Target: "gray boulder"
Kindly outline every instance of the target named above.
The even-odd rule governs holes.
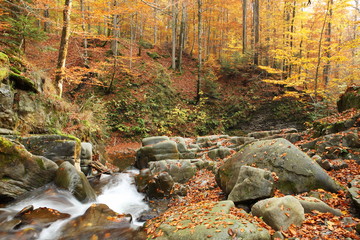
[[[35,156],[28,152],[23,146],[0,136],[0,202],[2,203],[12,201],[22,194],[35,189],[53,181],[58,167],[54,162],[43,157]]]
[[[149,145],[141,148],[137,151],[136,156],[136,165],[139,169],[146,168],[148,167],[148,163],[154,161],[158,161],[166,159],[178,159],[180,158],[180,154],[177,147],[177,143],[173,141],[167,140],[169,141],[165,141],[159,142],[153,145]]]
[[[300,203],[295,197],[291,196],[286,196],[279,198],[273,198],[262,200],[258,202],[252,207],[251,212],[254,216],[262,217],[265,222],[275,230],[287,230],[291,224],[297,225],[295,226],[300,226],[305,219],[304,213],[304,209]]]
[[[303,206],[305,214],[306,213],[310,213],[314,210],[324,213],[331,213],[336,216],[341,216],[342,214],[340,210],[339,209],[335,209],[331,207],[322,201],[316,198],[312,197],[297,197],[297,198],[302,206]]]
[[[96,194],[90,185],[85,175],[81,172],[75,169],[73,165],[68,162],[63,162],[59,167],[58,171],[56,173],[55,184],[59,187],[67,190],[73,194],[79,201],[84,202],[96,201]]]
[[[92,144],[88,142],[83,142],[82,141],[81,146],[80,163],[81,171],[88,175],[91,173],[91,168],[89,165],[92,161]]]
[[[216,175],[216,179],[218,184],[226,194],[230,194],[236,183],[239,177],[239,173],[242,166],[253,166],[275,172],[279,179],[275,184],[275,187],[285,194],[290,194],[299,193],[320,188],[333,192],[340,190],[340,186],[314,161],[302,151],[288,141],[280,138],[279,139],[259,141],[246,145],[236,154],[225,162],[223,166],[219,168]]]
[[[228,200],[231,200],[235,202],[242,202],[247,201],[267,198],[273,196],[274,188],[274,180],[272,176],[270,171],[262,170],[264,169],[255,168],[247,166],[241,166],[238,179],[234,187],[228,196]]]
[[[357,211],[360,212],[360,193],[360,176],[356,176],[350,183],[350,187],[349,190],[350,196],[352,200]]]
[[[219,147],[218,149],[214,149],[208,152],[208,155],[210,159],[214,160],[219,159],[223,159],[230,155],[231,155],[231,149],[224,147]]]
[[[173,211],[165,220],[160,223],[152,223],[160,226],[148,226],[153,231],[149,234],[155,234],[162,230],[164,236],[157,237],[158,240],[195,240],[214,239],[229,240],[233,239],[254,240],[270,240],[271,238],[268,231],[249,221],[250,215],[245,218],[238,218],[231,214],[230,215],[230,210],[235,204],[231,201],[224,201],[220,202],[203,202],[190,206],[179,207],[175,210],[170,208],[169,211]]]
[[[152,136],[154,137],[149,137],[142,139],[142,146],[145,146],[152,145],[156,144],[160,142],[167,141],[169,140],[169,137],[165,136]]]
[[[64,161],[67,161],[76,166],[76,169],[80,170],[80,162],[81,144],[80,140],[70,136],[56,135],[33,135],[29,137],[25,137],[18,139],[26,148],[30,152],[36,155],[43,156],[55,162],[60,163]]]
[[[192,163],[191,160],[162,160],[160,161],[154,162],[150,162],[149,164],[149,168],[152,175],[154,175],[158,174],[162,172],[167,172],[172,178],[175,182],[183,183],[187,182],[190,178],[194,176],[197,170],[197,168],[196,163]]]

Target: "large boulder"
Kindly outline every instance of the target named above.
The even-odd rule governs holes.
[[[26,150],[23,145],[11,141],[0,136],[0,203],[8,202],[15,199],[22,194],[35,189],[53,181],[58,167],[54,162],[43,157],[33,155]]]
[[[234,203],[231,201],[223,201],[221,202],[202,202],[189,206],[183,206],[169,209],[160,220],[153,223],[149,222],[147,224],[147,228],[150,235],[148,236],[159,236],[155,239],[162,240],[186,240],[190,239],[193,240],[216,239],[227,240],[236,239],[251,240],[255,239],[260,240],[271,239],[268,231],[251,221],[251,216],[246,214],[246,218],[239,218],[231,214],[230,213],[230,209],[234,207]]]
[[[216,177],[217,182],[221,188],[226,194],[230,194],[236,183],[239,177],[240,168],[243,166],[253,166],[259,168],[266,169],[272,172],[275,172],[279,179],[274,185],[284,194],[291,194],[305,192],[314,189],[321,188],[333,192],[340,190],[340,186],[314,161],[308,156],[294,145],[285,139],[279,138],[279,139],[259,141],[245,146],[236,154],[228,160],[225,163],[218,171]]]
[[[154,161],[158,161],[166,159],[178,159],[180,158],[180,154],[177,147],[177,143],[174,141],[169,140],[165,140],[157,143],[153,145],[148,145],[141,148],[137,151],[136,160],[136,165],[139,169],[146,168],[148,167],[148,163]]]
[[[321,188],[333,192],[340,190],[340,186],[314,161],[308,156],[287,140],[281,138],[279,139],[259,141],[246,145],[236,154],[228,160],[219,169],[216,175],[216,179],[218,184],[226,194],[230,194],[238,180],[241,167],[246,165],[269,170],[276,173],[279,178],[275,185],[283,194],[291,194],[305,192],[314,189]]]
[[[85,175],[81,172],[76,169],[73,165],[68,162],[63,162],[59,167],[58,171],[56,173],[55,183],[58,187],[63,188],[71,192],[79,201],[86,202],[92,201],[96,200],[96,194],[90,185]]]
[[[75,218],[62,227],[62,232],[60,238],[61,240],[86,239],[132,239],[136,240],[145,239],[145,237],[139,235],[138,231],[132,229],[130,224],[131,220],[131,216],[117,213],[110,209],[107,205],[103,204],[92,204],[86,211],[83,215]]]
[[[32,135],[32,136],[20,138],[19,140],[26,148],[30,152],[36,155],[43,156],[55,162],[60,163],[64,161],[68,161],[76,167],[76,169],[80,170],[80,164],[81,144],[80,140],[75,138],[76,137],[61,135]]]
[[[241,202],[250,201],[267,198],[273,196],[274,190],[274,180],[270,171],[262,170],[264,169],[255,168],[248,166],[241,166],[238,179],[234,187],[228,196],[228,200],[231,200],[235,202]]]
[[[254,216],[262,217],[265,222],[275,230],[286,230],[290,227],[291,223],[297,226],[300,226],[305,219],[304,213],[304,209],[300,203],[295,197],[291,196],[286,196],[279,198],[271,198],[259,201],[252,207],[251,212]]]
[[[194,176],[197,170],[196,161],[193,163],[189,160],[163,160],[155,162],[150,162],[149,164],[149,168],[151,172],[153,175],[158,174],[162,172],[167,172],[172,178],[175,182],[183,183],[187,182],[190,178]]]
[[[351,108],[355,108],[360,109],[360,86],[352,86],[354,87],[349,87],[343,95],[342,95],[337,103],[339,113],[340,112],[342,112],[346,110]]]

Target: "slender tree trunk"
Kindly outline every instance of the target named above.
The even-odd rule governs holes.
[[[289,42],[291,55],[293,55],[293,45],[294,37],[293,37],[295,30],[295,25],[294,25],[296,14],[296,4],[297,4],[296,0],[293,1],[292,12],[291,20],[290,31],[290,38]],[[288,72],[288,77],[291,78],[292,74],[292,70],[293,66],[291,62],[289,63]]]
[[[80,0],[80,4],[82,20],[82,29],[84,37],[83,42],[84,48],[84,56],[83,54],[84,60],[84,65],[85,67],[89,67],[88,56],[88,48],[87,31],[86,25],[85,12],[85,0]]]
[[[327,4],[327,9],[324,20],[320,35],[319,43],[318,46],[317,61],[315,74],[314,85],[314,92],[315,102],[317,102],[318,92],[318,84],[319,72],[321,61],[321,51],[323,38],[324,30],[326,25],[327,19],[329,13],[330,5],[330,1],[332,0],[329,0]]]
[[[259,57],[260,45],[259,47],[260,41],[260,35],[259,37],[260,31],[260,23],[259,0],[254,0],[254,63],[255,65],[259,65]]]
[[[48,20],[50,16],[50,15],[48,7],[48,5],[45,5],[46,9],[44,11],[44,16],[45,20],[44,25],[44,32],[49,32],[50,30],[50,22],[46,20]]]
[[[198,72],[197,91],[196,99],[197,105],[200,101],[201,95],[202,75],[202,0],[197,0],[198,6]]]
[[[129,69],[132,69],[133,53],[133,45],[135,36],[135,32],[134,19],[133,20],[134,16],[135,15],[131,15],[130,22],[130,54]]]
[[[177,0],[172,0],[172,63],[171,68],[175,70],[176,68],[176,47],[177,25]]]
[[[66,61],[68,49],[70,34],[70,20],[72,4],[72,0],[65,0],[64,8],[63,13],[63,24],[61,38],[59,52],[56,71],[56,75],[55,79],[57,84],[59,97],[61,98],[62,96],[63,86],[63,82],[65,78],[65,75]]]
[[[178,54],[177,69],[180,71],[182,71],[182,63],[183,53],[185,42],[186,23],[186,14],[187,16],[186,10],[186,6],[184,1],[182,4],[182,12],[180,28]]]
[[[153,44],[155,45],[157,44],[158,34],[157,18],[158,9],[156,8],[154,8],[153,18],[154,18],[153,36]],[[155,0],[154,3],[156,6],[158,2],[158,0]]]
[[[243,0],[242,3],[243,12],[242,23],[243,21],[242,35],[243,39],[242,40],[242,53],[245,54],[247,50],[247,0]]]
[[[330,49],[331,45],[332,24],[332,18],[333,12],[332,8],[333,4],[333,0],[329,0],[329,10],[327,27],[326,32],[326,41],[325,39],[326,44],[326,48],[325,55],[327,59],[323,71],[324,86],[326,89],[330,80],[331,69],[331,65],[330,61],[331,53]]]
[[[113,16],[113,38],[111,42],[111,49],[114,56],[117,56],[118,54],[118,41],[119,35],[118,20],[118,16],[119,15],[115,14]],[[117,1],[118,0],[114,0],[113,3],[113,7],[116,8],[118,6]]]

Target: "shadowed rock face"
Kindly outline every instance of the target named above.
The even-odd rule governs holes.
[[[28,152],[22,145],[12,142],[6,138],[0,137],[0,203],[3,203],[11,201],[15,199],[22,194],[44,185],[52,181],[55,177],[58,166],[53,162],[43,157],[35,156]]]
[[[218,170],[216,178],[218,184],[226,194],[230,194],[238,179],[241,167],[246,165],[269,170],[276,173],[279,179],[275,184],[275,187],[285,194],[294,194],[320,188],[333,192],[340,190],[340,188],[320,166],[302,151],[288,141],[280,138],[281,139],[268,140],[255,142],[244,146],[238,153],[231,158]]]

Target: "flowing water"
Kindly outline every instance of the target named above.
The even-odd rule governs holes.
[[[61,220],[57,221],[47,228],[42,231],[39,238],[43,240],[56,239],[61,233],[60,228],[72,219],[83,214],[93,202],[91,203],[84,204],[78,201],[72,194],[67,191],[57,189],[53,185],[49,185],[41,190],[35,191],[25,198],[3,209],[0,208],[0,219],[6,217],[9,219],[26,206],[33,205],[34,209],[42,207],[51,208],[63,213],[67,213],[71,215],[71,219]],[[131,214],[134,221],[133,222],[134,226],[139,226],[143,224],[136,221],[142,212],[150,209],[144,200],[144,195],[137,192],[133,177],[136,172],[137,171],[133,170],[128,172],[111,175],[103,175],[100,181],[103,185],[105,181],[107,183],[101,187],[101,192],[98,196],[96,203],[102,203],[107,205],[114,211],[120,214]]]

